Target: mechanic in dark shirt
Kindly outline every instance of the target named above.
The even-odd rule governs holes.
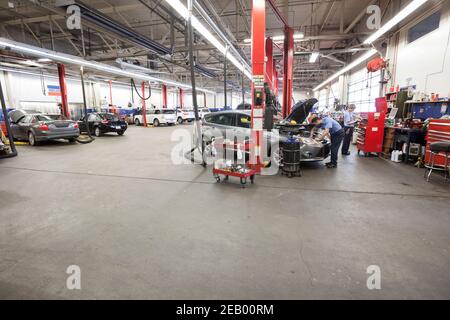
[[[316,126],[314,127],[323,129],[323,132],[315,140],[321,141],[327,136],[329,136],[331,140],[331,161],[325,165],[329,168],[336,168],[338,159],[338,152],[343,140],[345,134],[343,129],[341,125],[335,120],[329,117],[326,117],[322,119],[318,117],[314,117],[310,122]]]

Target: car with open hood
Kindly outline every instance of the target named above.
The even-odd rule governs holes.
[[[264,131],[264,138],[267,142],[269,146],[276,146],[273,150],[269,147],[269,154],[276,162],[281,162],[281,150],[291,135],[301,141],[301,161],[321,161],[327,158],[330,152],[330,141],[327,139],[321,141],[317,141],[310,137],[312,126],[304,123],[307,117],[317,102],[315,98],[295,104],[290,115],[279,123],[275,124],[274,129],[277,129],[279,134],[274,131]],[[213,139],[219,136],[226,137],[226,131],[229,135],[230,132],[240,140],[244,140],[249,138],[251,134],[251,111],[247,110],[235,110],[212,113],[205,116],[203,120],[202,138],[204,145],[209,145]]]
[[[29,142],[29,144],[33,146],[42,141],[61,139],[66,139],[73,143],[80,134],[78,125],[75,121],[69,120],[55,120],[37,111],[31,110],[11,110],[8,115],[11,125],[11,130],[14,140],[25,140]]]

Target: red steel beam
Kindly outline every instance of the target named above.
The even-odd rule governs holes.
[[[163,84],[162,87],[162,100],[163,108],[167,108],[168,107],[167,104],[167,86]]]
[[[62,64],[58,63],[57,65],[59,82],[61,95],[61,106],[62,112],[64,117],[69,118],[70,118],[70,114],[68,104],[67,89],[67,85],[65,75],[65,66]]]
[[[290,27],[285,27],[284,53],[284,64],[283,87],[283,107],[282,114],[283,118],[287,117],[291,111],[292,107],[293,73],[293,68],[294,46],[294,30]]]

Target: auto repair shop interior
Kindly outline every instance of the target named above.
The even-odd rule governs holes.
[[[0,0],[0,131],[0,299],[375,299],[450,299],[450,46],[450,1],[442,0],[79,0]]]

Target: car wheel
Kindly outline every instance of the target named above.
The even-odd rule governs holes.
[[[140,123],[139,119],[135,119],[135,124],[136,126],[140,126]]]
[[[183,119],[180,117],[179,116],[177,120],[178,124],[182,125],[181,124],[183,123]]]
[[[120,136],[122,136],[124,133],[124,131],[119,131],[116,133]]]
[[[99,127],[95,127],[94,131],[94,135],[97,137],[100,137],[101,135],[101,131]]]
[[[158,119],[154,119],[153,123],[154,127],[158,127],[160,124],[159,120]]]
[[[28,140],[30,145],[33,146],[37,145],[36,141],[35,136],[32,132],[29,132],[28,135]]]

